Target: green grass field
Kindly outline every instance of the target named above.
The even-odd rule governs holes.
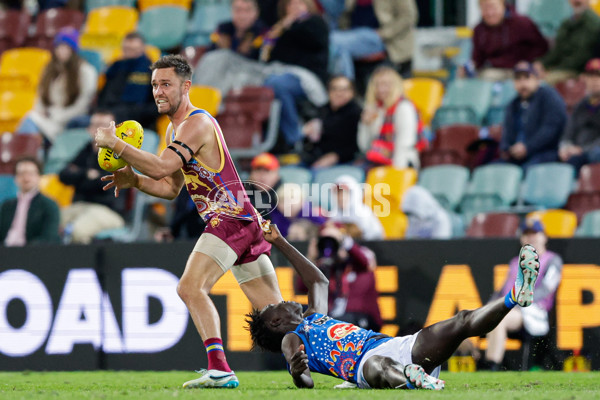
[[[542,372],[512,372],[442,373],[442,379],[446,379],[446,389],[440,392],[424,391],[360,390],[336,390],[331,387],[342,381],[320,375],[315,375],[316,389],[299,390],[294,387],[287,372],[238,372],[241,385],[236,389],[180,389],[184,381],[195,378],[193,373],[177,371],[165,372],[97,371],[92,372],[28,372],[0,373],[0,399],[193,399],[233,399],[258,400],[291,399],[295,400],[314,399],[387,399],[410,395],[417,398],[456,399],[464,400],[523,399],[535,400],[542,399],[556,400],[569,399],[600,399],[600,372],[582,373]]]

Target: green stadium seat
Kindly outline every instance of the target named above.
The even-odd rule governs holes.
[[[441,205],[448,210],[454,210],[458,205],[465,192],[469,178],[469,170],[465,167],[457,165],[438,165],[425,168],[420,171],[418,184],[431,192]]]
[[[477,167],[473,172],[471,183],[468,192],[469,194],[496,195],[501,199],[503,205],[508,206],[516,202],[518,198],[523,172],[521,167],[510,164],[491,164]]]
[[[575,236],[580,237],[600,237],[600,210],[595,210],[589,212],[584,215],[582,221],[580,225],[576,231]]]
[[[469,114],[475,121],[464,121],[462,122],[473,123],[481,125],[487,113],[492,101],[492,95],[493,83],[477,79],[458,79],[451,82],[446,89],[442,104],[436,113],[436,117],[434,117],[434,129],[440,126],[440,118],[444,117],[444,121],[452,117],[443,114],[455,114],[460,115],[461,110],[471,110],[472,113],[467,112],[465,116]]]
[[[312,175],[311,171],[307,169],[302,167],[292,166],[285,166],[280,168],[279,172],[281,179],[285,183],[295,183],[301,185],[310,184],[312,181]]]
[[[226,0],[196,0],[192,16],[187,24],[187,29],[184,41],[184,46],[205,46],[210,44],[210,36],[214,31],[219,23],[226,21],[231,20],[231,8],[230,1]]]
[[[160,6],[162,7],[152,7],[147,9],[141,13],[138,29],[145,39],[148,44],[155,46],[162,50],[170,49],[181,45],[185,35],[189,16],[188,10],[182,7]]]
[[[47,174],[58,174],[79,152],[85,145],[91,141],[91,137],[85,128],[80,129],[73,129],[65,131],[57,137],[49,151],[48,158],[45,164],[44,173]]]
[[[542,34],[547,37],[555,37],[559,27],[563,20],[569,18],[572,14],[572,9],[570,6],[568,1],[560,0],[531,0],[529,7],[526,13],[536,24],[539,28]]]
[[[87,14],[92,10],[98,8],[110,6],[114,6],[133,7],[135,6],[135,0],[85,0],[85,9]]]
[[[574,186],[575,176],[575,169],[569,164],[555,162],[557,163],[545,163],[534,165],[528,168],[525,178],[523,188],[522,199],[525,203],[547,208],[562,208],[567,202],[567,200]]]
[[[0,204],[7,199],[16,197],[18,189],[15,183],[13,175],[5,174],[0,174]]]

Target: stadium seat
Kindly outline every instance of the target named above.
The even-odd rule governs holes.
[[[2,91],[0,94],[0,135],[5,132],[15,132],[17,129],[22,118],[33,108],[36,96],[35,92],[23,91],[11,92],[13,91]]]
[[[590,6],[593,11],[598,15],[600,16],[600,0],[591,0],[590,2]]]
[[[93,9],[89,12],[80,39],[80,47],[98,51],[102,56],[104,61],[107,61],[115,49],[121,46],[122,38],[127,34],[136,30],[138,19],[138,13],[135,8],[122,6],[108,6]]]
[[[51,58],[51,54],[48,50],[28,47],[24,47],[4,51],[0,58],[0,76],[9,80],[3,80],[1,90],[24,90],[36,92],[40,78],[44,68]],[[14,86],[6,86],[9,82],[13,82]]]
[[[491,104],[493,83],[477,79],[458,79],[451,82],[448,86],[444,95],[442,105],[435,115],[447,112],[454,113],[458,110],[471,110],[474,115],[477,126],[481,124],[486,115]],[[434,129],[436,129],[441,125],[434,123]]]
[[[343,175],[348,175],[353,177],[358,183],[363,183],[365,179],[365,173],[363,169],[359,167],[355,166],[347,165],[339,165],[331,167],[320,169],[315,171],[313,182],[319,185],[330,183],[334,183],[337,178]]]
[[[140,12],[144,12],[148,8],[152,7],[171,6],[180,7],[185,8],[188,12],[191,8],[192,0],[138,0],[137,5]]]
[[[74,186],[66,185],[60,181],[58,174],[54,173],[50,174],[45,174],[41,176],[40,183],[40,192],[55,201],[59,207],[63,208],[71,205],[75,190]]]
[[[49,152],[44,171],[47,174],[58,174],[79,152],[79,151],[92,140],[86,129],[72,129],[63,132],[56,138]]]
[[[13,173],[15,171],[11,171],[11,174],[5,173],[0,174],[0,205],[4,200],[16,197],[18,189],[14,180]]]
[[[587,213],[583,216],[582,221],[579,227],[576,232],[576,237],[600,237],[600,210],[595,210]]]
[[[404,90],[405,96],[413,102],[419,112],[421,119],[426,126],[430,125],[436,110],[440,107],[442,100],[444,89],[442,83],[437,80],[429,78],[412,78],[404,80]]]
[[[526,13],[535,23],[539,28],[542,34],[547,37],[554,38],[561,23],[572,15],[572,10],[567,1],[559,0],[531,0]]]
[[[458,124],[440,127],[435,133],[435,137],[431,145],[432,150],[443,150],[449,152],[454,152],[461,165],[468,165],[469,155],[466,148],[473,142],[479,139],[479,127],[474,125]]]
[[[521,167],[510,164],[488,164],[474,169],[470,186],[468,192],[472,194],[487,195],[497,195],[501,200],[503,205],[508,206],[516,202],[518,198],[523,172]]]
[[[523,186],[522,198],[525,203],[534,205],[545,208],[559,208],[565,206],[569,195],[572,190],[574,182],[575,172],[574,168],[570,164],[558,163],[544,163],[531,166],[527,170]]]
[[[469,226],[472,219],[476,214],[482,213],[499,212],[505,210],[505,207],[500,197],[496,195],[478,194],[465,194],[462,199],[459,207],[466,226]]]
[[[135,0],[86,0],[85,3],[86,13],[90,13],[94,9],[113,6],[134,7],[135,5]]]
[[[210,44],[210,36],[215,30],[219,23],[226,21],[231,20],[231,8],[229,0],[196,0],[193,13],[187,25],[187,31],[184,40],[184,46],[205,46]]]
[[[455,152],[451,150],[439,149],[432,149],[421,152],[420,157],[420,165],[422,169],[428,167],[440,165],[451,164],[463,166],[465,161]]]
[[[54,38],[61,29],[67,27],[71,27],[80,32],[86,16],[80,11],[72,9],[62,8],[50,8],[39,13],[36,18],[36,27],[34,35],[27,39],[27,44],[30,46],[43,48],[51,51],[53,47]]]
[[[392,210],[399,210],[402,202],[403,195],[407,189],[417,183],[417,170],[410,168],[399,169],[389,166],[381,166],[370,169],[367,174],[365,189],[365,203],[372,208],[381,205],[381,200],[386,199],[389,203]]]
[[[600,209],[600,191],[593,192],[580,192],[572,193],[569,197],[566,204],[565,208],[573,212],[577,215],[578,221],[581,221],[583,215],[590,211]]]
[[[448,210],[454,210],[458,205],[467,187],[469,176],[469,170],[463,166],[455,165],[440,165],[421,169],[419,176],[419,185],[430,191],[432,195],[436,198],[441,205]]]
[[[575,213],[571,211],[560,209],[548,209],[550,210],[537,211],[527,214],[526,219],[537,219],[541,221],[544,226],[546,235],[551,238],[569,238],[574,236],[577,226],[577,218]]]
[[[466,124],[477,125],[481,124],[475,113],[472,109],[455,106],[442,106],[436,110],[435,114],[431,123],[432,130],[436,130],[445,126],[457,124]]]
[[[6,50],[22,46],[26,39],[30,22],[30,17],[27,12],[15,10],[0,10],[0,54]]]
[[[516,237],[517,232],[520,223],[520,219],[518,215],[510,213],[479,213],[474,216],[466,232],[466,236],[472,238],[480,238],[499,237],[512,238]]]
[[[105,64],[102,58],[101,54],[93,50],[83,49],[79,49],[79,56],[85,60],[91,65],[95,68],[99,75],[104,72]]]
[[[577,192],[593,192],[600,191],[600,162],[595,164],[587,164],[582,166],[579,172],[579,175],[577,187]]]
[[[174,6],[160,6],[146,9],[141,13],[138,29],[145,39],[148,44],[155,46],[162,50],[167,50],[178,46],[182,43],[186,30],[188,18],[188,10],[182,7]]]
[[[309,185],[312,181],[312,175],[311,171],[305,168],[296,166],[284,166],[280,168],[279,173],[282,182],[287,183],[295,183],[299,185]]]
[[[190,100],[193,105],[200,108],[205,110],[213,116],[217,116],[221,104],[222,96],[220,91],[216,88],[207,86],[193,85],[190,89],[189,94]]]
[[[217,118],[220,124],[232,157],[237,158],[244,157],[249,158],[261,153],[269,151],[275,144],[278,132],[280,103],[274,97],[274,93],[271,88],[250,86],[237,90],[230,90],[225,99],[223,112],[219,114]]]
[[[0,136],[0,173],[7,174],[12,174],[14,171],[14,165],[19,158],[26,156],[38,157],[41,149],[42,138],[38,135],[30,134],[18,134],[6,133]]]
[[[565,81],[559,82],[555,85],[555,88],[559,93],[563,99],[567,107],[567,110],[570,115],[574,108],[586,95],[586,86],[584,81],[580,79],[569,79]]]
[[[384,229],[385,235],[385,239],[391,240],[398,239],[402,239],[405,237],[405,233],[408,227],[408,219],[406,215],[400,211],[392,211],[386,216],[379,216],[379,219]]]

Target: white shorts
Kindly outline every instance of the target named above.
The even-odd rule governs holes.
[[[357,378],[357,384],[359,388],[370,388],[362,373],[364,364],[370,357],[377,355],[391,358],[404,366],[413,363],[412,358],[412,349],[420,331],[412,335],[396,337],[375,348],[368,351],[363,357],[358,367]],[[439,379],[439,377],[441,366],[437,366],[429,375]]]

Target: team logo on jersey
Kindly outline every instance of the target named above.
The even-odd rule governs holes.
[[[327,330],[327,334],[329,339],[333,341],[336,341],[341,339],[353,332],[359,330],[359,328],[351,324],[347,323],[340,323],[332,326]]]

